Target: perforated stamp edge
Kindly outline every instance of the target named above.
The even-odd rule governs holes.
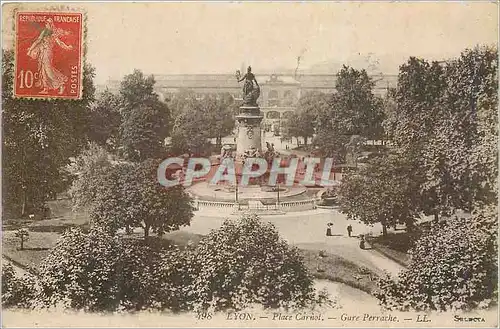
[[[66,5],[52,6],[32,6],[35,4],[30,4],[26,6],[18,3],[12,12],[12,34],[13,39],[12,48],[14,55],[14,62],[12,92],[12,98],[19,100],[44,100],[53,101],[55,100],[78,101],[83,99],[84,88],[85,62],[87,50],[87,12],[84,8],[72,7]],[[79,63],[81,69],[79,89],[79,93],[78,97],[67,96],[47,95],[34,96],[34,95],[15,95],[17,66],[17,15],[21,13],[51,14],[58,13],[62,14],[67,13],[74,14],[76,13],[81,14],[82,20],[80,43]]]

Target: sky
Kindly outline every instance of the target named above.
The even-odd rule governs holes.
[[[96,83],[103,83],[109,78],[118,79],[138,68],[147,73],[162,74],[193,73],[231,73],[241,68],[242,63],[251,64],[256,73],[281,68],[294,69],[297,65],[297,57],[301,56],[300,69],[331,62],[346,63],[367,55],[381,59],[383,70],[395,70],[408,56],[418,56],[433,59],[440,59],[458,56],[463,49],[480,44],[498,44],[498,8],[494,2],[415,2],[301,3],[296,2],[268,3],[217,3],[197,2],[193,3],[106,3],[68,4],[69,8],[85,10],[87,14],[87,59],[96,69]],[[3,27],[4,49],[12,38],[10,16],[13,8],[4,6]]]

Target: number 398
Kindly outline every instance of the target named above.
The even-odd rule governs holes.
[[[30,88],[33,86],[34,80],[38,79],[39,73],[37,72],[34,73],[30,70],[26,70],[28,71],[21,70],[17,77],[20,81],[19,88]]]
[[[198,313],[197,315],[197,319],[202,320],[211,320],[212,318],[212,314],[207,312],[201,312],[203,313]]]

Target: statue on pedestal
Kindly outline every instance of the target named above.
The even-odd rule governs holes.
[[[260,88],[254,74],[251,71],[251,67],[249,66],[245,75],[241,78],[241,73],[238,69],[236,72],[236,77],[239,82],[245,81],[243,88],[243,95],[244,105],[249,106],[258,106],[256,102],[260,94]]]

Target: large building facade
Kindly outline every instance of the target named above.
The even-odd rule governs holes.
[[[263,129],[279,134],[282,122],[295,111],[297,103],[301,96],[309,92],[334,93],[337,76],[325,74],[300,74],[296,76],[288,74],[270,73],[256,76],[261,92],[258,102],[264,115]],[[155,89],[161,99],[168,99],[183,90],[188,90],[200,96],[206,94],[229,93],[237,99],[241,97],[242,85],[238,83],[234,74],[181,74],[177,75],[155,75],[156,84]],[[388,88],[396,86],[397,75],[371,75],[375,85],[374,92],[379,95],[385,94]],[[119,87],[119,81],[109,81],[106,86],[112,91],[117,91]]]

